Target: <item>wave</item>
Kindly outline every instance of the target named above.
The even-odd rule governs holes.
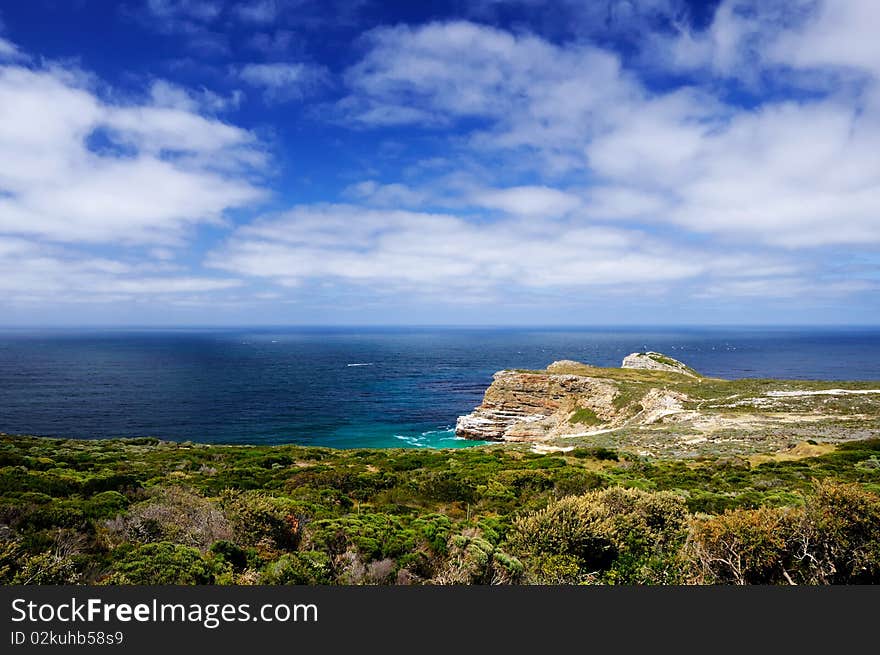
[[[371,362],[366,362],[368,363],[349,363],[345,366],[350,367],[372,366],[375,363]]]
[[[428,430],[422,432],[418,435],[411,435],[395,434],[394,437],[415,447],[426,448],[442,448],[441,442],[462,441],[467,441],[466,439],[456,436],[453,427]]]

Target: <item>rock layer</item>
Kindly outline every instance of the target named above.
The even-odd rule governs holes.
[[[654,422],[681,409],[685,397],[680,394],[644,389],[635,400],[625,398],[626,383],[603,374],[607,369],[594,368],[572,360],[562,360],[551,363],[545,371],[520,371],[502,370],[495,374],[481,405],[468,415],[459,417],[456,423],[456,435],[464,438],[493,441],[528,442],[616,427],[631,419],[634,413],[643,415],[646,422]],[[673,372],[692,377],[699,376],[681,362],[657,353],[640,354],[634,353],[624,360],[628,367]],[[658,356],[663,361],[657,361],[652,356]],[[641,397],[642,404],[635,403]]]
[[[598,420],[612,421],[615,414],[612,402],[617,392],[616,386],[610,381],[577,375],[545,373],[528,373],[504,370],[493,375],[493,382],[485,393],[483,402],[473,413],[458,418],[456,425],[456,434],[461,437],[484,440],[527,441],[539,440],[555,430],[561,415],[571,414],[578,409],[588,409],[595,414]]]

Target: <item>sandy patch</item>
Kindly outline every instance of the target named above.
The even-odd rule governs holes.
[[[829,389],[827,390],[799,391],[769,391],[764,394],[769,397],[800,397],[826,395],[836,396],[847,395],[880,394],[880,389],[853,390],[841,389]]]
[[[552,452],[568,452],[573,450],[576,448],[573,446],[553,446],[541,444],[534,444],[531,450],[533,453],[540,454],[548,454]]]

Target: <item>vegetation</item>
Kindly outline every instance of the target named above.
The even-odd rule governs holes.
[[[603,421],[598,416],[595,411],[589,408],[577,408],[572,414],[569,419],[569,423],[574,424],[582,424],[592,426],[602,424]]]
[[[880,439],[805,448],[822,453],[807,457],[707,458],[700,460],[653,460],[604,448],[581,448],[565,453],[542,455],[504,447],[484,447],[451,451],[399,450],[336,450],[290,446],[219,446],[143,439],[87,441],[4,436],[0,440],[0,584],[401,584],[616,583],[637,584],[823,584],[880,583]]]
[[[672,367],[695,376],[699,376],[699,373],[690,367],[674,359],[658,353],[650,352],[652,353],[642,353],[654,361],[661,364]]]

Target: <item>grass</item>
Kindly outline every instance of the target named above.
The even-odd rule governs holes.
[[[642,353],[645,354],[651,359],[658,363],[678,369],[696,376],[701,377],[697,371],[679,361],[658,353]]]
[[[604,421],[598,417],[595,411],[589,408],[577,408],[568,420],[571,425],[579,424],[591,426],[601,425]]]

